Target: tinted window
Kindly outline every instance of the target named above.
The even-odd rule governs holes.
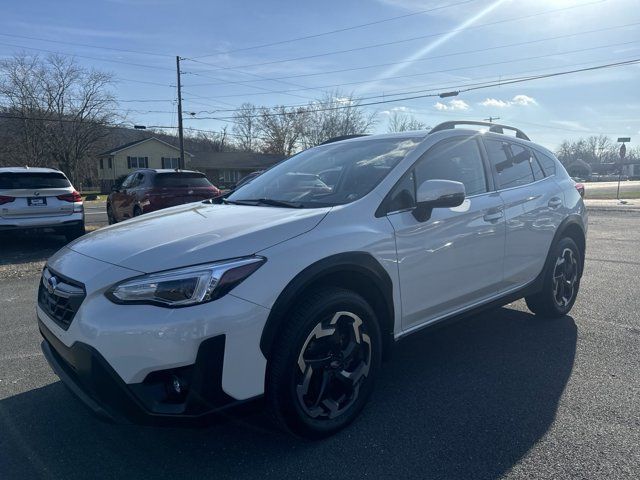
[[[521,148],[517,150],[518,156],[513,155],[510,143],[494,140],[486,140],[485,143],[492,167],[497,178],[499,188],[504,189],[525,185],[534,181],[534,176],[530,161],[530,154],[526,150]],[[519,146],[513,144],[514,148]]]
[[[35,172],[4,172],[0,174],[0,189],[33,189],[56,188],[66,188],[70,186],[70,182],[62,173],[54,172],[37,173]]]
[[[230,201],[239,201],[265,198],[299,203],[304,207],[316,207],[346,204],[366,195],[409,153],[422,141],[423,137],[366,139],[354,141],[338,142],[308,149],[280,163],[241,187],[228,197]]]
[[[511,152],[513,156],[514,161],[517,163],[525,161],[529,162],[532,172],[534,176],[534,180],[539,180],[545,177],[544,176],[543,172],[538,162],[532,154],[530,149],[524,146],[517,144],[510,144]]]
[[[160,173],[155,176],[154,183],[156,187],[186,188],[193,187],[207,187],[212,185],[203,174],[195,173],[177,173]]]
[[[551,157],[543,153],[536,151],[537,158],[540,160],[543,169],[546,176],[556,175],[556,165],[555,160]]]
[[[425,180],[440,179],[458,181],[464,184],[467,197],[487,192],[487,186],[483,162],[475,139],[470,137],[463,140],[445,141],[431,148],[415,167],[416,185],[421,185]]]

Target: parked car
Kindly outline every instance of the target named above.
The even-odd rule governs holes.
[[[193,171],[165,169],[141,169],[130,174],[119,184],[115,185],[106,202],[107,215],[109,224],[111,224],[146,213],[173,206],[209,199],[221,194],[220,190],[211,184],[203,173]]]
[[[52,229],[57,233],[63,234],[70,241],[85,233],[85,218],[82,198],[65,175],[59,170],[48,168],[14,167],[0,168],[0,230]]]
[[[489,132],[457,127],[479,122],[445,122],[428,132],[409,132],[369,136],[330,143],[303,151],[269,170],[226,197],[154,213],[85,236],[48,259],[39,290],[37,313],[46,358],[63,381],[93,410],[112,419],[148,423],[190,421],[266,395],[266,404],[279,425],[299,436],[315,438],[331,435],[354,420],[369,398],[382,364],[396,341],[423,328],[525,298],[530,310],[543,319],[563,317],[570,311],[576,299],[583,270],[587,216],[584,204],[567,172],[550,151],[532,142],[519,129],[480,122]],[[342,173],[321,189],[314,179],[333,167]],[[515,130],[516,137],[501,133],[506,129]]]
[[[248,174],[241,179],[233,186],[232,190],[234,190],[238,188],[251,181],[262,173],[263,173],[264,170],[258,170],[260,171],[255,171]]]

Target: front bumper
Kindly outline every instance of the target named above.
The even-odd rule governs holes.
[[[142,383],[126,384],[94,347],[76,341],[70,348],[65,345],[38,319],[39,328],[43,338],[41,346],[47,361],[66,386],[91,410],[102,419],[116,423],[133,423],[151,425],[199,424],[208,417],[232,407],[255,399],[235,400],[222,390],[222,379],[225,345],[225,335],[220,335],[204,340],[199,347],[195,363],[191,366],[149,374]],[[188,385],[183,398],[172,398],[167,389],[167,382],[175,372]]]

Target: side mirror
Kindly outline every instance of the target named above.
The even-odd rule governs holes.
[[[119,186],[117,185],[112,185],[111,190],[113,192],[119,192]]]
[[[450,208],[459,206],[464,202],[465,196],[465,188],[463,183],[455,181],[445,180],[427,180],[418,187],[416,203],[417,205],[413,213],[416,220],[423,222],[429,219],[433,208]]]

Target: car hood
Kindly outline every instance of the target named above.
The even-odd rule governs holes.
[[[293,209],[262,206],[218,205],[203,203],[192,203],[147,214],[99,230],[84,236],[69,245],[73,251],[90,257],[127,268],[147,273],[225,259],[250,255],[304,233],[314,228],[331,208],[311,209]]]

